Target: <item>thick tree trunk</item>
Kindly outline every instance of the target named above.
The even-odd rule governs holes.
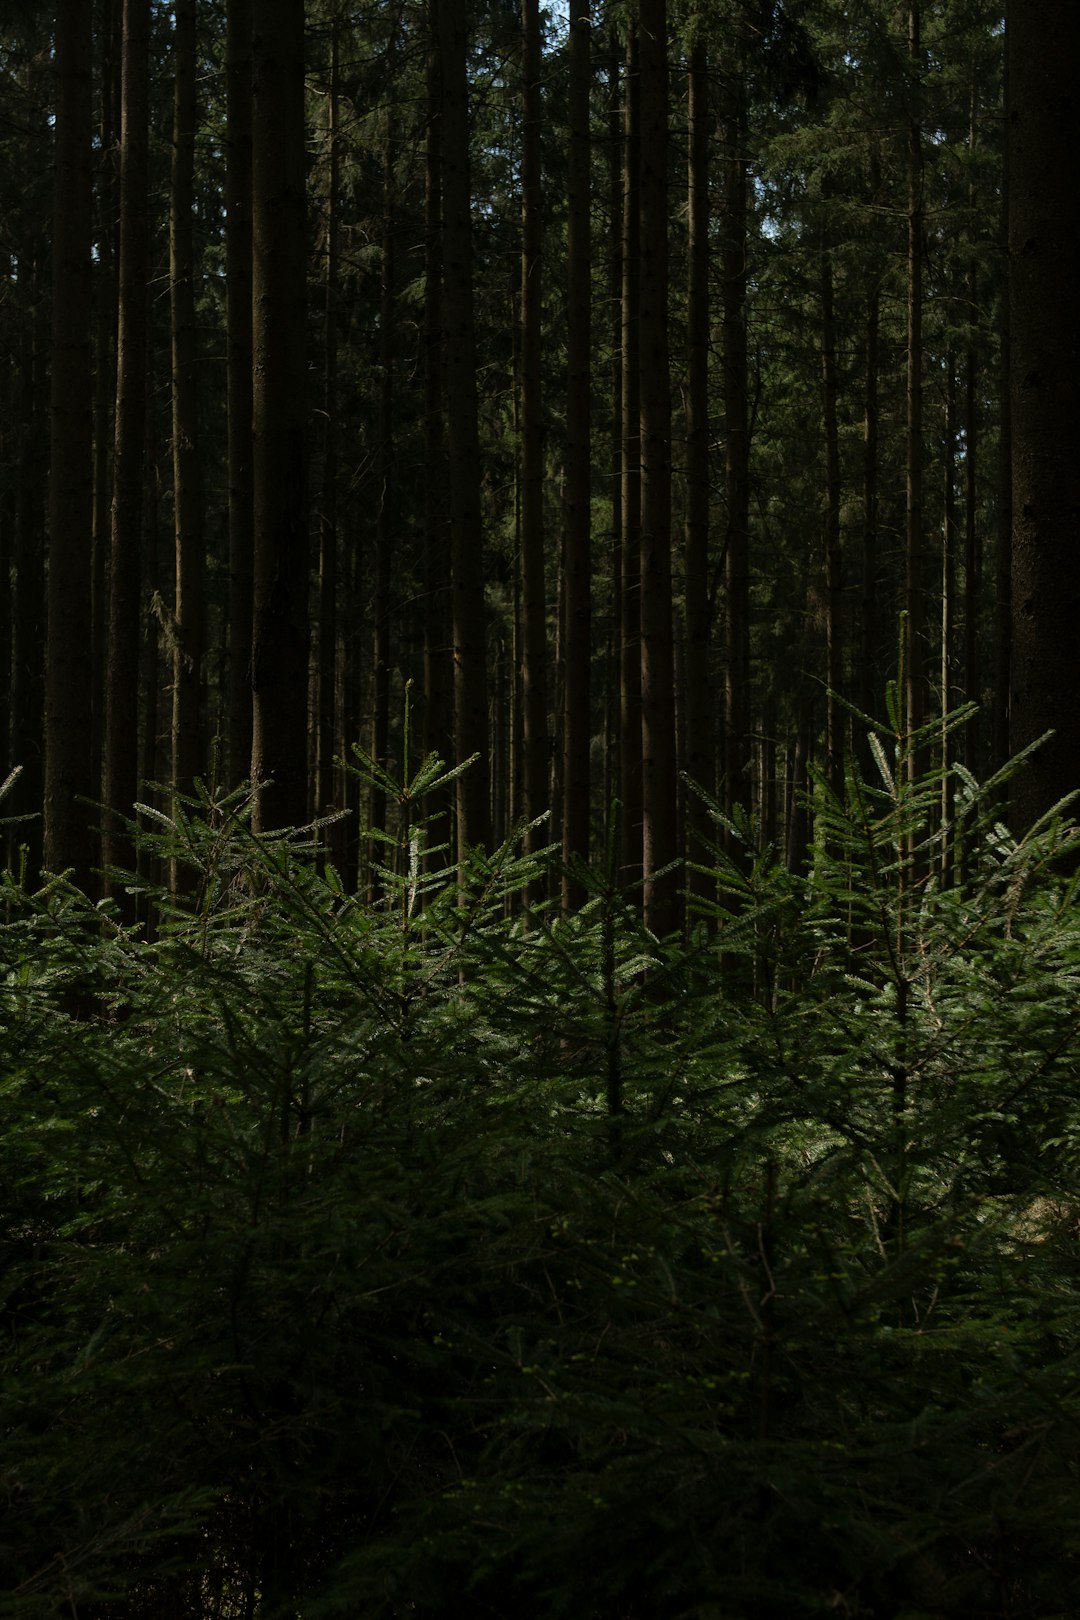
[[[1076,378],[1080,372],[1080,315],[1075,284],[1080,255],[1080,216],[1075,205],[1075,144],[1080,134],[1080,108],[1075,81],[1080,52],[1080,8],[1070,0],[1013,0],[1008,21],[1008,151],[1012,520],[1012,640],[1010,742],[1014,753],[1053,727],[1054,735],[1012,785],[1012,819],[1019,832],[1080,784],[1080,703],[1077,699],[1077,625],[1080,618],[1080,523],[1077,498]]]
[[[62,0],[58,7],[55,54],[57,82],[52,239],[53,250],[50,414],[49,547],[45,713],[44,808],[44,864],[52,872],[72,867],[76,882],[89,889],[92,858],[91,813],[80,797],[95,798],[91,748],[91,559],[89,543],[92,494],[90,374],[92,191],[92,57],[91,14],[83,0]]]
[[[570,22],[570,134],[568,187],[567,340],[567,436],[564,479],[563,649],[564,653],[563,751],[562,902],[567,909],[580,905],[585,899],[584,886],[570,878],[568,864],[574,855],[587,860],[589,854],[592,618],[591,613],[591,446],[590,423],[591,327],[590,136],[589,119],[590,63],[590,17],[588,0],[577,0]]]
[[[140,599],[146,453],[147,289],[148,279],[148,94],[149,0],[124,0],[123,25],[120,162],[120,237],[118,290],[117,387],[110,562],[108,665],[107,669],[104,790],[107,809],[103,842],[103,864],[133,866],[134,853],[116,818],[131,813],[138,787]]]
[[[309,590],[306,485],[306,224],[304,86],[304,8],[302,0],[253,0],[253,285],[254,581],[252,669],[253,709],[252,780],[274,782],[271,796],[260,794],[255,825],[301,825],[308,817],[308,730]]]
[[[174,109],[171,200],[169,230],[172,343],[172,445],[175,557],[175,601],[172,655],[172,786],[188,793],[200,768],[200,710],[203,627],[203,506],[199,424],[193,226],[194,153],[197,115],[196,80],[196,0],[177,0],[174,11]]]

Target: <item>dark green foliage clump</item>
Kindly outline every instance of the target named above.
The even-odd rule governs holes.
[[[911,777],[905,743],[876,741],[880,785],[850,775],[843,799],[818,788],[817,843],[808,872],[794,874],[718,813],[707,903],[687,945],[652,940],[609,873],[594,874],[580,914],[506,918],[543,863],[506,848],[446,871],[411,811],[438,766],[400,791],[400,830],[386,841],[385,901],[365,907],[299,839],[253,837],[243,796],[180,804],[144,838],[145,857],[175,863],[149,942],[58,879],[34,895],[9,878],[2,952],[0,1614],[92,1617],[574,1617],[581,1620],[769,1620],[817,1614],[913,1619],[1069,1615],[1080,1574],[1077,1537],[1080,957],[1073,832],[1057,818],[1018,843],[994,820],[994,795],[964,775]]]

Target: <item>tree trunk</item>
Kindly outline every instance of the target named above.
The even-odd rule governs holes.
[[[687,305],[685,577],[685,765],[688,776],[712,794],[716,785],[714,709],[709,676],[713,616],[709,577],[709,361],[710,339],[709,277],[709,130],[708,57],[705,42],[699,36],[693,43],[689,62],[687,200],[688,232],[687,257]],[[700,860],[711,824],[702,800],[692,792],[687,796],[686,823],[688,858]],[[699,894],[705,894],[709,887],[702,875],[690,873],[690,887]]]
[[[617,608],[620,630],[620,798],[622,810],[619,863],[623,884],[630,887],[640,877],[642,853],[642,770],[640,570],[641,564],[639,362],[639,209],[640,141],[637,27],[629,25],[624,83],[624,168],[622,229],[621,344],[622,419],[620,581]]]
[[[193,223],[194,154],[197,113],[196,86],[196,0],[177,0],[174,10],[174,113],[169,242],[172,339],[172,445],[175,553],[175,602],[172,651],[172,784],[175,791],[189,792],[200,767],[200,707],[203,628],[203,549],[202,470],[199,429]]]
[[[831,240],[827,231],[821,250],[820,289],[822,333],[822,401],[825,450],[824,558],[826,614],[826,777],[833,791],[839,795],[843,789],[844,767],[843,727],[840,697],[843,690],[843,659],[840,454],[838,424],[838,386],[837,349]]]
[[[749,395],[746,320],[748,200],[747,187],[745,84],[741,42],[729,53],[723,87],[724,104],[722,118],[724,185],[721,258],[723,347],[723,392],[725,427],[725,479],[727,514],[725,545],[726,630],[725,735],[725,805],[729,813],[738,805],[749,806],[750,698],[749,565]]]
[[[1080,777],[1080,704],[1077,700],[1076,626],[1080,617],[1080,539],[1077,516],[1075,387],[1080,365],[1080,321],[1074,280],[1080,259],[1080,220],[1073,195],[1080,106],[1074,78],[1080,54],[1080,9],[1070,0],[1013,0],[1008,23],[1008,145],[1011,467],[1012,489],[1012,651],[1009,742],[1014,753],[1053,727],[1054,735],[1012,785],[1012,819],[1018,833],[1078,785]]]
[[[106,702],[104,794],[107,808],[103,842],[104,865],[134,866],[134,851],[115,818],[130,814],[138,786],[140,599],[146,453],[147,290],[148,276],[148,92],[149,0],[124,0],[123,21],[120,159],[120,238],[118,292],[117,390],[110,559],[109,632]]]
[[[378,418],[378,495],[373,615],[373,692],[371,754],[385,768],[389,743],[391,646],[390,641],[390,585],[395,534],[394,368],[395,348],[395,237],[393,157],[396,125],[393,107],[387,110],[383,163],[383,231],[380,299],[379,399]],[[372,793],[371,827],[380,831],[386,830],[387,808],[385,794],[376,786]],[[372,848],[371,860],[383,860],[385,851]],[[373,874],[371,885],[372,900],[378,897],[378,885]]]
[[[427,474],[424,496],[424,564],[425,604],[423,634],[423,751],[449,760],[453,751],[451,632],[449,622],[449,524],[446,500],[447,473],[445,431],[444,330],[442,280],[441,80],[435,11],[438,0],[431,0],[427,84],[428,106],[425,171],[424,354],[424,451]]]
[[[339,96],[340,27],[336,19],[331,22],[330,75],[326,98],[327,170],[325,216],[325,260],[323,290],[323,366],[321,495],[318,516],[318,594],[315,738],[315,814],[328,814],[335,806],[334,758],[336,745],[335,707],[337,662],[338,526],[338,289],[340,250],[340,188],[341,142]]]
[[[590,678],[592,645],[591,588],[591,445],[590,422],[591,336],[590,123],[590,0],[578,0],[571,17],[569,40],[569,116],[568,229],[567,436],[564,481],[563,651],[564,657],[563,750],[562,902],[565,909],[580,907],[585,898],[585,887],[569,875],[571,857],[588,860],[590,824],[590,749],[591,727]]]
[[[923,336],[923,167],[921,117],[921,0],[911,0],[908,11],[909,95],[907,139],[907,311],[906,388],[905,620],[904,650],[905,720],[907,733],[912,736],[924,722],[927,708],[924,664],[926,605],[923,524]],[[913,781],[925,764],[912,747],[908,753],[909,773]]]
[[[273,781],[272,798],[259,794],[255,825],[299,825],[308,818],[308,673],[309,651],[308,554],[306,490],[306,230],[304,84],[304,8],[302,0],[253,0],[253,288],[254,576],[252,670],[253,710],[252,781]]]
[[[454,744],[457,763],[478,755],[477,761],[457,779],[457,857],[462,864],[469,849],[489,842],[488,707],[475,324],[474,320],[469,153],[469,121],[466,65],[467,37],[463,8],[436,2],[442,75],[442,126],[441,145],[443,221],[442,247],[448,427],[454,681]]]
[[[49,410],[49,639],[45,661],[45,866],[53,873],[73,868],[75,882],[89,889],[92,854],[90,810],[78,800],[94,798],[91,752],[91,549],[87,540],[91,526],[91,218],[92,64],[91,9],[83,0],[62,0],[57,9],[57,126],[52,231],[52,379]]]
[[[251,664],[253,533],[251,176],[252,172],[251,0],[228,0],[226,24],[226,161],[225,194],[227,414],[229,573],[228,614],[228,755],[230,776],[237,781],[248,776],[251,768],[252,685]]]
[[[542,260],[541,127],[541,38],[538,0],[523,0],[522,157],[522,226],[520,324],[521,517],[520,551],[522,606],[521,664],[523,765],[523,813],[527,822],[544,813],[550,804],[544,535],[544,429],[541,381]],[[550,837],[548,827],[527,834],[526,847],[537,848]]]

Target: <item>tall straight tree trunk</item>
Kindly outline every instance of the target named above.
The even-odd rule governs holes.
[[[323,303],[322,477],[318,519],[318,595],[315,739],[315,808],[318,816],[335,808],[334,758],[336,743],[335,709],[337,662],[338,525],[338,290],[340,250],[340,190],[341,144],[339,96],[340,29],[336,18],[331,22],[330,73],[326,104],[327,179]]]
[[[604,806],[605,822],[620,791],[620,675],[622,664],[620,610],[622,595],[622,461],[623,439],[622,404],[622,273],[623,121],[620,97],[620,53],[617,32],[612,26],[608,36],[608,298],[611,363],[610,380],[610,479],[611,505],[610,558],[611,582],[609,647],[605,710],[605,757]]]
[[[523,812],[527,822],[544,813],[550,803],[544,541],[544,428],[541,386],[542,255],[541,130],[541,45],[539,0],[523,0],[522,155],[522,226],[520,326],[521,521],[520,546],[522,609],[521,665],[523,764]],[[537,847],[548,839],[548,829],[541,828],[527,834],[527,847]]]
[[[169,234],[172,346],[172,440],[175,556],[175,605],[173,629],[172,782],[174,789],[189,792],[200,767],[200,706],[203,629],[203,516],[198,394],[193,221],[194,158],[197,114],[196,81],[196,0],[177,0],[174,10],[174,117]]]
[[[488,704],[475,329],[473,298],[468,96],[466,67],[467,37],[464,9],[445,0],[436,0],[442,79],[442,132],[441,136],[445,350],[448,427],[454,679],[454,743],[458,764],[477,754],[477,762],[458,778],[456,799],[458,860],[463,863],[471,846],[488,844],[490,829],[488,770]]]
[[[668,332],[668,85],[666,0],[642,0],[640,11],[640,115],[641,119],[639,360],[641,444],[641,515],[642,775],[644,910],[646,925],[662,937],[679,925],[678,880],[675,871],[657,875],[677,857],[675,712],[671,534],[671,399]]]
[[[912,735],[926,719],[926,689],[924,663],[926,609],[924,573],[925,555],[923,532],[923,335],[923,164],[921,118],[921,0],[910,0],[908,12],[909,98],[907,140],[907,318],[906,391],[905,624],[905,715],[907,732]],[[908,755],[910,776],[916,777],[923,763],[911,748]]]
[[[444,337],[442,281],[442,244],[441,75],[439,65],[436,8],[439,0],[430,0],[427,75],[427,113],[424,212],[424,450],[427,475],[424,498],[424,568],[425,604],[423,630],[423,742],[425,755],[436,753],[446,760],[453,752],[451,633],[449,621],[449,521],[446,501],[447,467],[446,463]]]
[[[252,348],[252,246],[251,239],[252,111],[251,59],[252,41],[251,0],[227,0],[226,33],[226,316],[229,578],[228,609],[228,753],[230,774],[237,780],[250,775],[251,761],[252,686],[251,661],[253,540]]]
[[[148,211],[148,92],[149,0],[124,0],[123,21],[120,159],[120,239],[118,290],[117,391],[110,560],[109,635],[106,699],[104,792],[107,809],[103,842],[104,865],[133,865],[134,853],[118,825],[117,815],[129,814],[138,789],[138,758],[140,601],[146,438]]]
[[[832,250],[828,229],[821,249],[820,288],[822,344],[822,401],[825,450],[824,552],[826,616],[826,776],[833,791],[839,794],[843,787],[844,763],[840,695],[843,688],[843,661],[840,452],[838,426],[838,376]]]
[[[11,675],[8,696],[8,747],[5,764],[21,766],[21,775],[4,808],[13,814],[30,813],[33,819],[11,824],[6,830],[6,865],[17,872],[25,852],[28,875],[35,878],[41,867],[42,737],[44,717],[45,643],[45,571],[49,433],[49,379],[50,310],[47,283],[47,222],[43,220],[19,257],[18,280],[29,292],[32,317],[18,337],[13,369],[17,378],[13,411],[10,415],[18,467],[9,553],[2,558],[0,577],[9,581],[8,610],[10,639],[2,651],[10,656],[0,667]],[[34,119],[34,152],[43,171],[51,160],[51,133],[43,116]],[[31,69],[34,82],[40,77],[40,68]],[[0,521],[6,527],[6,513]]]
[[[44,863],[51,872],[71,868],[79,885],[89,888],[92,854],[90,810],[79,800],[95,798],[91,749],[91,558],[89,542],[92,504],[90,335],[91,319],[92,171],[91,154],[93,128],[91,11],[84,0],[62,0],[57,9],[55,56],[57,81],[52,245],[53,249],[50,416],[49,545],[45,711],[44,810]]]
[[[980,367],[974,328],[970,327],[965,348],[964,371],[964,566],[962,681],[964,700],[979,701],[981,697],[980,651],[978,634],[982,580],[982,550],[978,514],[978,493],[980,433],[978,382]],[[978,768],[978,725],[970,722],[964,733],[964,751],[966,766],[974,773]],[[981,288],[978,261],[973,253],[968,279],[968,297],[972,323],[978,308]],[[972,82],[970,99],[969,150],[974,152],[977,133],[977,84]],[[969,187],[969,204],[974,214],[977,198],[976,182],[973,175]]]
[[[377,440],[379,497],[376,518],[376,544],[373,619],[373,693],[371,755],[385,767],[389,741],[391,647],[390,642],[390,584],[395,534],[395,482],[396,460],[394,447],[395,325],[395,189],[393,159],[396,134],[396,116],[392,107],[387,112],[383,159],[383,230],[380,299],[379,398]],[[371,828],[385,831],[387,810],[385,794],[376,786],[372,791]],[[373,901],[377,896],[377,884],[373,874],[371,887]],[[372,859],[381,859],[382,852],[373,848]]]
[[[879,278],[875,271],[871,276],[866,294],[863,411],[862,543],[858,702],[864,713],[874,715],[881,697],[878,691],[879,633],[878,617],[879,435],[880,308],[881,296]],[[877,205],[880,191],[880,168],[874,153],[871,158],[870,204]],[[860,728],[861,757],[864,768],[870,770],[872,765],[867,739]]]
[[[1075,204],[1075,151],[1080,129],[1080,110],[1075,81],[1080,52],[1080,8],[1066,0],[1013,0],[1007,25],[1010,380],[1012,515],[1012,655],[1010,697],[1010,746],[1015,753],[1052,727],[1055,733],[1013,783],[1011,810],[1017,832],[1080,785],[1080,705],[1078,701],[1076,643],[1080,604],[1080,531],[1077,496],[1076,378],[1080,370],[1080,323],[1075,284],[1080,255],[1080,221]]]
[[[738,41],[728,54],[725,66],[722,119],[724,185],[721,253],[723,350],[723,392],[725,427],[725,481],[727,516],[725,543],[726,640],[725,723],[725,804],[728,811],[749,803],[750,700],[749,397],[746,319],[748,202],[743,45]]]
[[[567,285],[568,311],[567,354],[567,437],[564,480],[563,646],[564,650],[563,750],[562,903],[568,910],[584,903],[584,886],[569,875],[569,861],[575,856],[587,860],[589,851],[591,702],[590,683],[592,628],[591,605],[591,452],[590,407],[591,353],[590,89],[590,14],[588,0],[578,0],[571,17],[569,40],[569,119]]]
[[[308,818],[307,739],[309,634],[306,445],[306,228],[304,84],[304,6],[301,0],[253,0],[253,286],[254,574],[252,669],[252,780],[273,782],[272,799],[260,794],[255,825],[300,825]]]
[[[639,367],[640,210],[640,141],[638,39],[636,25],[629,24],[624,82],[624,170],[622,212],[621,362],[622,400],[620,587],[617,607],[620,627],[620,796],[621,805],[620,872],[626,886],[640,878],[642,854],[642,771],[640,570],[641,554]]]
[[[714,706],[710,680],[712,609],[709,576],[709,404],[708,391],[710,335],[709,286],[709,92],[707,47],[699,34],[691,46],[688,83],[687,248],[686,468],[685,549],[685,765],[688,776],[712,794],[716,785]],[[691,792],[686,801],[687,854],[691,860],[703,858],[702,842],[709,830],[709,819],[701,798]],[[707,886],[700,874],[691,874],[690,883],[694,892],[705,893]]]
[[[95,188],[96,229],[96,262],[94,266],[94,359],[93,454],[94,480],[91,583],[93,717],[92,738],[96,800],[101,801],[105,716],[105,685],[108,639],[108,563],[111,540],[112,453],[115,435],[119,175],[118,162],[122,44],[122,0],[102,0],[98,38],[100,73],[97,180]]]

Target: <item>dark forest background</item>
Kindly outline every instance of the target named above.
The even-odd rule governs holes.
[[[105,869],[131,852],[100,804],[126,815],[145,785],[274,779],[263,815],[279,827],[349,809],[325,836],[350,886],[373,882],[361,827],[385,824],[383,796],[357,803],[341,766],[357,741],[380,762],[399,761],[408,682],[414,753],[480,761],[459,783],[454,814],[460,850],[548,814],[542,838],[585,860],[598,853],[609,803],[619,800],[622,874],[646,873],[645,903],[662,933],[682,918],[675,883],[652,875],[689,850],[704,826],[681,771],[801,862],[812,834],[811,765],[839,784],[855,733],[840,698],[878,715],[887,679],[900,679],[909,731],[971,699],[981,711],[955,747],[973,772],[999,767],[1014,748],[1063,720],[1041,679],[1010,670],[1012,533],[1002,12],[990,3],[743,3],[550,12],[512,6],[116,4],[43,7],[8,5],[3,52],[4,241],[2,495],[6,760],[22,769],[12,806],[46,814],[20,830],[31,868]],[[1070,639],[1053,612],[1070,590],[1041,586],[1036,632],[1048,646]],[[1034,85],[1052,54],[1042,21]]]
[[[1079,211],[1074,203],[1080,4],[1061,0],[679,0],[346,4],[341,0],[0,0],[0,719],[0,1614],[7,1620],[793,1620],[1068,1620],[1080,1581],[1080,1003],[1077,433]]]

